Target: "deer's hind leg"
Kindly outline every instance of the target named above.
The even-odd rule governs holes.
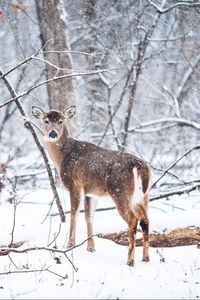
[[[142,203],[134,207],[134,212],[136,216],[140,222],[141,230],[142,228],[143,238],[143,254],[142,261],[148,262],[149,260],[149,220],[147,216],[147,212],[145,207]]]
[[[130,215],[130,220],[128,224],[129,228],[129,240],[128,257],[127,264],[130,266],[134,266],[135,249],[136,245],[136,236],[137,226],[138,220],[132,212]]]
[[[144,198],[144,202],[143,205],[145,213],[143,218],[140,221],[140,225],[142,230],[143,236],[143,254],[142,261],[147,262],[150,260],[149,257],[149,220],[147,216],[148,202],[148,197],[147,194]]]
[[[113,197],[113,199],[115,203],[117,208],[120,215],[128,225],[129,239],[128,254],[127,265],[132,266],[134,266],[135,246],[136,246],[136,235],[138,220],[134,213],[132,208],[132,204],[131,197],[127,199],[127,195],[124,194],[122,197]]]
[[[149,257],[149,222],[141,220],[140,223],[141,229],[142,227],[143,237],[143,254],[142,261],[147,262],[150,260]]]
[[[87,250],[91,252],[94,252],[95,250],[95,245],[93,235],[93,220],[96,204],[96,200],[94,199],[89,198],[91,197],[86,196],[84,201],[85,213],[85,218],[87,226],[87,233],[88,237]]]

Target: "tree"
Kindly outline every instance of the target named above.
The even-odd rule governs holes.
[[[41,34],[42,45],[44,46],[44,57],[47,62],[46,65],[46,73],[47,79],[53,78],[55,76],[60,76],[68,73],[72,68],[71,57],[70,59],[69,50],[70,48],[68,43],[66,34],[67,30],[67,26],[64,20],[63,21],[64,9],[59,0],[52,0],[50,1],[42,0],[40,1],[36,1],[36,5],[39,23]],[[75,91],[72,78],[68,78],[53,82],[47,86],[49,106],[56,109],[61,110],[73,104],[76,102]],[[76,130],[76,118],[73,124],[73,130]]]

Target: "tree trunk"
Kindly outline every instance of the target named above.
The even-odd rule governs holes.
[[[42,45],[45,46],[44,51],[44,59],[52,64],[46,63],[46,73],[47,79],[53,78],[55,76],[60,76],[69,73],[71,68],[71,62],[70,58],[69,53],[63,53],[63,51],[69,51],[69,46],[67,40],[66,31],[67,33],[67,27],[63,19],[64,9],[61,4],[59,0],[42,0],[36,1],[36,5],[41,35]],[[47,86],[48,96],[48,100],[50,108],[53,108],[58,110],[62,110],[68,106],[75,104],[75,90],[74,90],[72,78],[66,78],[58,81],[54,81]],[[70,123],[74,122],[72,125],[72,130],[76,132],[76,118]],[[58,51],[62,51],[62,53],[56,52]],[[58,68],[53,67],[57,66]],[[53,64],[54,66],[50,65]]]

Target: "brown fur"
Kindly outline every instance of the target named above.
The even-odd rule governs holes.
[[[118,151],[108,150],[90,143],[82,141],[78,141],[69,137],[68,129],[65,123],[65,117],[63,113],[56,111],[51,111],[47,113],[42,112],[42,116],[33,110],[34,116],[48,122],[43,124],[43,129],[49,154],[53,160],[64,186],[70,191],[71,209],[70,230],[68,247],[75,245],[76,222],[78,215],[81,194],[84,193],[86,197],[85,202],[85,215],[89,237],[93,234],[93,227],[92,223],[93,215],[91,207],[91,200],[89,194],[100,196],[109,195],[113,200],[119,213],[129,227],[129,238],[128,265],[133,266],[134,264],[135,238],[138,220],[139,220],[143,231],[143,261],[149,261],[148,249],[149,221],[147,216],[148,198],[148,194],[151,184],[151,171],[148,165],[142,160],[136,156]],[[134,178],[133,168],[137,168],[137,175],[141,180],[142,185],[143,199],[134,205],[134,199],[136,191],[136,184],[138,184],[138,178]],[[92,236],[88,241],[88,250],[94,251],[94,241]],[[55,142],[49,139],[49,133],[54,130],[58,136]]]

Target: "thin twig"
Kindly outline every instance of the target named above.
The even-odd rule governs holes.
[[[57,253],[64,254],[64,255],[70,263],[75,271],[77,272],[78,270],[74,265],[73,263],[67,255],[67,252],[71,251],[81,246],[90,239],[90,238],[95,236],[96,235],[92,235],[80,243],[70,248],[65,249],[63,250],[55,248],[50,247],[40,246],[31,247],[23,249],[10,248],[6,247],[1,247],[0,250],[0,256],[4,256],[9,254],[12,253],[19,253],[17,254],[25,253],[33,251],[37,251],[41,250],[48,251],[53,253]]]
[[[200,2],[194,2],[190,3],[187,1],[178,1],[177,3],[170,6],[166,8],[162,8],[157,5],[157,4],[150,0],[147,0],[149,3],[150,4],[160,13],[162,13],[160,14],[166,13],[171,10],[177,7],[182,7],[180,6],[186,7],[184,6],[191,7],[198,7],[200,6]]]
[[[17,270],[18,269],[19,269],[9,254],[8,255],[8,256],[11,262]]]
[[[99,73],[110,72],[120,68],[115,68],[111,69],[106,69],[90,71],[81,72],[77,72],[69,74],[62,75],[60,76],[56,76],[47,80],[41,82],[33,86],[27,91],[22,93],[23,94],[13,96],[10,100],[6,101],[0,105],[0,109],[1,108],[23,97],[27,95],[34,90],[39,87],[45,84],[48,84],[54,81],[60,80],[65,78],[81,76],[87,76],[99,74]],[[1,72],[2,77],[4,76],[3,72]]]
[[[47,268],[46,271],[61,278],[64,279],[66,279],[66,277],[59,274],[55,272],[50,270],[50,269]]]
[[[14,234],[16,222],[16,215],[17,203],[16,194],[13,198],[13,222],[11,234],[11,238],[10,247],[13,243],[14,239]]]
[[[196,129],[200,130],[200,123],[186,119],[182,118],[172,117],[168,117],[170,118],[164,118],[153,120],[148,122],[142,123],[134,127],[130,127],[128,128],[128,132],[140,132],[139,128],[140,129],[147,127],[156,126],[154,125],[165,123],[170,123],[170,125],[173,125],[173,123],[176,123],[181,126],[185,126],[192,127]]]
[[[196,145],[196,146],[192,148],[179,157],[176,161],[167,168],[160,177],[156,180],[152,186],[153,187],[155,187],[158,182],[167,174],[170,169],[171,169],[179,162],[185,157],[193,151],[195,150],[199,150],[200,149],[200,145]]]
[[[160,199],[165,198],[176,195],[189,194],[191,192],[200,188],[200,183],[196,184],[195,184],[191,186],[191,185],[185,188],[177,189],[172,190],[168,192],[158,194],[154,196],[151,196],[149,201],[159,200]]]
[[[4,272],[0,272],[0,275],[4,275],[17,274],[27,273],[40,272],[46,271],[49,269],[47,268],[45,269],[30,269],[20,270],[16,270]]]
[[[60,233],[61,227],[61,222],[59,225],[59,228],[57,233],[54,237],[54,238],[48,245],[49,248],[56,240]]]

